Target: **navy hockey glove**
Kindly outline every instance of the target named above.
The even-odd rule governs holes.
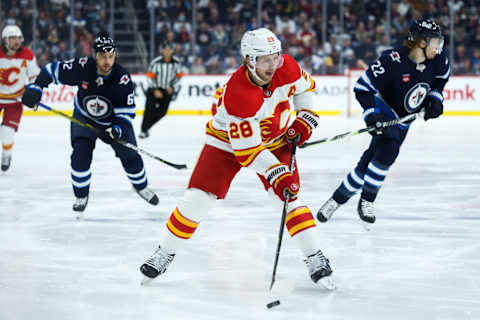
[[[22,97],[22,104],[26,106],[35,110],[37,110],[39,102],[40,102],[42,95],[42,88],[39,86],[35,84],[30,84],[28,85],[27,85]]]
[[[438,92],[434,91],[433,91],[429,93],[429,95],[424,99],[426,100],[422,103],[422,107],[423,107],[425,111],[424,120],[427,121],[428,119],[432,119],[437,118],[441,115],[443,114],[443,102],[442,104],[443,97]]]
[[[115,139],[119,139],[121,137],[122,133],[121,127],[118,125],[112,125],[112,126],[106,129],[105,132],[108,137],[109,138],[113,140]]]
[[[373,108],[371,108],[364,111],[364,120],[367,126],[372,126],[377,128],[378,129],[374,130],[368,132],[373,136],[381,135],[383,133],[383,129],[380,124],[386,120],[384,116],[377,110]]]

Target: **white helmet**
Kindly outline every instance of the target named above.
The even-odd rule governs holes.
[[[241,54],[243,59],[246,59],[248,55],[250,58],[250,65],[247,64],[247,67],[257,79],[261,83],[263,82],[259,77],[256,71],[256,63],[257,57],[281,52],[281,43],[280,41],[273,32],[265,28],[261,28],[251,31],[245,32],[241,40]]]
[[[1,34],[2,39],[4,39],[10,37],[20,37],[23,42],[23,36],[22,32],[18,26],[14,25],[8,25],[3,28],[2,35]]]
[[[1,37],[7,49],[10,50],[8,40],[9,37],[20,37],[22,44],[24,40],[22,32],[18,26],[14,25],[8,25],[4,27]]]

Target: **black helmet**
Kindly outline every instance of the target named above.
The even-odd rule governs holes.
[[[93,48],[95,52],[95,53],[104,52],[114,52],[116,51],[116,47],[114,42],[112,38],[109,36],[108,32],[102,31],[97,34],[97,35],[94,42]]]
[[[443,38],[442,34],[441,27],[437,24],[431,19],[422,18],[413,22],[410,28],[409,40],[414,40],[418,38],[423,38],[427,41],[432,38],[438,38],[442,39]]]

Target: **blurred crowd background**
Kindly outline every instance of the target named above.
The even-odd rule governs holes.
[[[24,34],[26,45],[33,49],[41,66],[52,60],[66,60],[76,56],[90,55],[92,42],[96,33],[101,30],[110,31],[119,45],[120,62],[132,72],[145,72],[149,61],[159,54],[158,46],[167,40],[175,44],[175,54],[183,63],[188,74],[220,74],[233,72],[240,64],[239,42],[245,31],[264,26],[276,33],[282,41],[283,51],[295,57],[305,69],[314,74],[342,74],[349,68],[364,68],[375,60],[382,51],[401,44],[408,34],[408,27],[412,20],[421,17],[431,17],[442,26],[445,37],[445,49],[451,58],[454,74],[480,74],[480,0],[472,1],[422,0],[418,1],[372,0],[262,0],[258,1],[238,0],[135,0],[10,0],[1,2],[1,25],[16,24],[20,26]]]

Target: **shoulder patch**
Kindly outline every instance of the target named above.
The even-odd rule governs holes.
[[[119,83],[121,85],[123,84],[124,85],[128,84],[130,82],[130,78],[128,74],[125,74],[121,76]]]
[[[88,57],[81,57],[80,59],[79,57],[78,63],[84,68],[85,66],[88,61]]]
[[[247,70],[243,65],[233,74],[225,86],[224,101],[224,105],[228,114],[241,118],[246,118],[254,116],[262,106],[264,100],[263,93],[261,88],[251,83],[247,76]]]
[[[392,61],[399,63],[401,63],[400,54],[396,51],[392,51],[390,54],[390,59],[391,57]]]

